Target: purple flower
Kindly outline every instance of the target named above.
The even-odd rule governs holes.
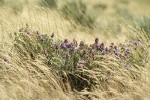
[[[59,48],[58,44],[54,44],[54,47],[57,51]]]
[[[40,35],[39,38],[40,41],[43,42],[45,41],[45,39],[44,35]]]
[[[60,47],[63,49],[66,49],[67,48],[66,43],[61,43]]]
[[[71,48],[73,46],[71,44],[67,43],[66,44],[67,48]]]
[[[100,50],[102,51],[106,48],[103,47],[105,47],[103,42],[102,44],[101,42],[100,46]]]
[[[54,33],[52,33],[51,38],[54,38]]]
[[[70,49],[71,52],[75,52],[76,50],[74,46],[73,45]]]

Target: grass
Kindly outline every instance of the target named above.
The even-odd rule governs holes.
[[[3,5],[4,4],[4,0],[0,0],[0,5]]]
[[[57,7],[57,0],[42,0],[40,3],[41,7],[42,6],[53,8]]]
[[[140,12],[136,13],[131,10],[129,10],[134,1],[127,2],[127,8],[124,9],[132,15],[133,20],[137,19],[136,24],[138,27],[134,26],[130,26],[134,24],[128,15],[126,18],[119,17],[120,13],[116,13],[116,8],[112,8],[115,2],[105,2],[98,4],[97,1],[87,1],[85,5],[87,13],[91,13],[89,9],[101,9],[101,13],[97,15],[95,27],[89,30],[88,28],[80,23],[76,23],[76,19],[71,17],[71,14],[67,19],[63,12],[55,8],[52,9],[48,7],[40,7],[39,3],[32,2],[32,7],[29,1],[27,5],[24,5],[22,10],[14,13],[11,7],[7,5],[2,6],[0,9],[0,71],[0,93],[1,95],[0,100],[10,99],[15,100],[36,100],[34,99],[47,100],[51,99],[54,100],[107,100],[111,99],[118,100],[125,100],[123,99],[132,100],[148,100],[150,89],[150,73],[149,50],[149,40],[148,21],[149,17],[146,17],[142,20],[137,17]],[[57,0],[57,7],[63,7],[65,3]],[[123,10],[118,8],[123,15],[124,8]],[[138,1],[134,4],[138,7]],[[54,32],[54,37],[50,35]],[[77,9],[79,13],[81,9]],[[106,47],[110,49],[107,51]],[[125,2],[124,0],[119,3]],[[85,20],[84,16],[82,20]]]
[[[149,35],[150,31],[150,26],[149,28],[150,24],[150,18],[145,16],[143,18],[139,19],[138,18],[136,25],[137,23],[137,27],[141,28],[139,29],[145,31],[148,37],[150,37]]]
[[[62,10],[65,14],[65,15],[69,16],[67,18],[71,17],[72,18],[78,23],[80,24],[78,25],[82,25],[86,27],[93,28],[95,26],[95,22],[96,16],[92,15],[95,14],[92,12],[94,11],[88,11],[87,5],[86,4],[83,0],[79,1],[75,1],[71,0],[73,1],[67,3],[67,4],[63,6]],[[89,12],[92,13],[94,14],[90,14],[89,14]]]

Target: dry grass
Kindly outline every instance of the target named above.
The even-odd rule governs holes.
[[[105,30],[105,29],[100,31],[87,29],[88,30],[82,30],[81,26],[77,26],[73,20],[69,21],[65,19],[61,13],[55,10],[50,10],[46,8],[40,8],[36,6],[32,7],[29,5],[24,8],[22,13],[15,15],[10,8],[4,7],[0,7],[0,91],[1,97],[0,95],[0,100],[86,100],[88,95],[88,99],[97,100],[148,100],[150,95],[149,96],[150,90],[150,62],[145,63],[145,67],[137,66],[137,69],[133,67],[131,70],[132,72],[130,73],[119,65],[111,62],[111,64],[106,63],[100,63],[101,67],[103,67],[103,71],[112,70],[110,64],[114,65],[113,74],[108,82],[101,83],[100,89],[96,89],[91,92],[85,90],[78,92],[73,92],[70,88],[69,83],[64,83],[60,81],[60,77],[56,76],[56,74],[52,71],[51,66],[47,66],[44,62],[45,58],[40,56],[35,60],[31,60],[29,56],[25,57],[20,56],[14,48],[13,44],[14,40],[13,32],[19,31],[19,28],[23,27],[28,23],[31,29],[35,31],[39,31],[41,33],[50,35],[53,31],[56,35],[56,39],[60,39],[69,38],[70,40],[75,38],[76,40],[80,41],[82,40],[89,44],[93,41],[95,37],[100,37],[101,41],[107,43],[116,42],[114,43],[123,42],[126,40],[128,35],[131,36],[132,30],[131,32],[129,26],[124,20],[122,25],[121,23],[121,28],[122,34],[115,36],[111,34],[111,29]],[[107,27],[109,23],[106,18],[107,14],[111,16],[111,9],[110,7],[104,16],[100,17],[103,18],[97,21],[102,21],[102,25],[106,24]],[[134,80],[133,75],[139,75],[138,79]],[[144,11],[140,7],[137,13]],[[146,46],[150,44],[146,40],[145,44]],[[110,1],[107,5],[112,5]],[[130,4],[134,6],[134,3]]]

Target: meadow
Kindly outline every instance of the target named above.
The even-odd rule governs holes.
[[[109,1],[103,0],[28,0],[0,0],[0,100],[149,100],[150,96],[150,63],[149,59],[150,55],[150,0],[113,0]]]

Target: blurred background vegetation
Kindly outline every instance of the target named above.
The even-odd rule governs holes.
[[[109,38],[111,42],[114,40],[114,36],[118,38],[118,36],[122,37],[123,38],[119,40],[125,41],[126,30],[124,29],[130,25],[140,30],[144,31],[149,35],[150,24],[149,17],[150,13],[149,0],[131,0],[133,1],[127,0],[114,0],[110,1],[102,0],[91,0],[93,1],[87,0],[67,0],[63,1],[59,0],[0,0],[0,11],[1,11],[0,15],[1,23],[0,25],[2,26],[0,30],[4,32],[11,32],[11,30],[16,30],[20,27],[24,27],[27,22],[34,30],[38,29],[43,33],[50,33],[55,32],[56,36],[59,38],[69,37],[71,39],[75,37],[79,40],[83,40],[89,42],[89,38],[94,39],[93,36],[101,36],[103,41],[108,42],[110,42],[105,39],[105,37]],[[85,33],[88,37],[88,38],[84,37]],[[7,17],[10,16],[12,17]],[[11,28],[6,28],[9,27]],[[6,29],[8,30],[3,30]]]
[[[133,1],[125,0],[114,0],[110,1],[98,0],[89,1],[91,0],[67,0],[63,1],[59,0],[0,0],[0,2],[1,8],[5,8],[9,9],[16,14],[22,14],[27,11],[27,7],[30,12],[33,12],[29,9],[35,8],[34,10],[39,8],[39,7],[43,8],[48,14],[49,12],[49,11],[45,9],[50,9],[62,15],[65,20],[70,20],[74,28],[77,28],[83,30],[94,30],[97,32],[102,31],[102,33],[105,33],[110,27],[108,26],[112,26],[111,31],[115,34],[120,33],[119,30],[121,31],[121,25],[124,25],[126,22],[132,25],[136,23],[135,22],[140,21],[135,25],[137,25],[142,28],[147,32],[149,28],[148,26],[149,24],[149,20],[148,22],[150,10],[149,9],[149,0],[142,0],[144,1],[138,0],[131,0]],[[139,22],[147,20],[144,24],[148,24],[144,26],[142,22]]]

